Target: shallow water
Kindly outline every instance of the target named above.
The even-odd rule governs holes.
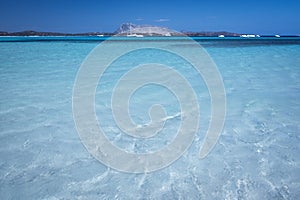
[[[153,51],[137,53],[133,56],[135,60],[121,59],[115,62],[103,78],[103,85],[99,85],[96,92],[96,106],[97,116],[107,133],[107,137],[113,140],[114,144],[128,151],[137,152],[155,151],[168,143],[175,136],[173,132],[178,126],[178,104],[171,94],[154,86],[142,89],[138,95],[132,97],[133,119],[143,123],[148,120],[146,113],[149,106],[143,102],[153,103],[152,95],[156,94],[161,97],[161,103],[165,105],[169,116],[173,117],[166,125],[163,136],[149,141],[132,141],[121,133],[112,120],[109,104],[110,89],[124,70],[141,57],[150,62],[153,57],[159,57],[168,64],[183,68],[180,71],[195,85],[201,111],[200,129],[191,147],[180,159],[165,169],[150,174],[133,174],[118,172],[105,166],[91,156],[83,146],[75,129],[72,112],[72,91],[77,72],[82,62],[91,50],[98,45],[100,41],[75,40],[28,41],[0,42],[0,196],[4,199],[37,199],[44,198],[71,199],[75,196],[90,199],[134,199],[296,199],[300,194],[300,147],[300,50],[299,39],[279,39],[248,40],[242,39],[227,40],[213,39],[198,40],[214,60],[223,78],[227,99],[227,113],[222,134],[212,152],[202,160],[197,157],[209,121],[210,109],[209,95],[204,83],[197,83],[193,71],[180,61]]]

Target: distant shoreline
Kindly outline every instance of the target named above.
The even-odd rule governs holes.
[[[11,32],[0,31],[0,36],[99,36],[103,37],[108,36],[112,36],[116,35],[116,33],[106,32],[97,32],[77,33],[69,33],[49,32],[41,32],[35,31],[29,30],[31,31]],[[184,32],[183,34],[187,36],[196,37],[202,37],[200,36],[207,37],[217,37],[221,36],[228,37],[242,37],[243,35],[247,35],[249,34],[244,34],[234,33],[223,31],[219,31],[221,32]],[[299,37],[299,35],[280,35],[280,37]],[[263,37],[273,37],[276,35],[260,35]]]

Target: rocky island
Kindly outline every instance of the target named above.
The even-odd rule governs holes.
[[[177,32],[168,28],[164,27],[149,25],[138,25],[130,23],[124,23],[114,32],[99,32],[77,33],[69,33],[47,32],[41,32],[29,30],[25,31],[17,32],[10,32],[0,31],[0,36],[112,36],[117,34],[123,36],[134,36],[138,37],[149,36],[181,36],[185,35],[190,36],[209,36],[213,37],[220,36],[229,36],[234,37],[234,36],[238,37],[243,35],[243,34],[227,32],[226,31],[214,32],[205,31],[197,32]]]

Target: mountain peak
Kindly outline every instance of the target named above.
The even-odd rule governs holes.
[[[138,25],[131,23],[124,23],[117,29],[116,33],[121,35],[125,35],[136,34],[150,36],[168,36],[177,35],[180,34],[176,32],[169,29],[165,27],[162,27],[150,25]]]
[[[132,30],[137,27],[137,25],[130,23],[125,23],[121,24],[121,25],[116,32],[118,34],[130,32]]]

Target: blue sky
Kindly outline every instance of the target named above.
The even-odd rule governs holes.
[[[228,31],[240,33],[275,34],[293,34],[300,35],[300,1],[294,0],[276,0],[272,1],[262,0],[235,0],[229,1],[221,0],[208,0],[204,1],[200,0],[171,1],[163,0],[133,0],[129,1],[105,0],[90,0],[92,1],[74,0],[0,0],[0,31],[18,31],[29,30],[46,31],[69,32],[73,33],[78,32],[103,31],[109,32],[114,31],[124,22],[130,22],[138,24],[147,24],[165,26],[178,31]]]

